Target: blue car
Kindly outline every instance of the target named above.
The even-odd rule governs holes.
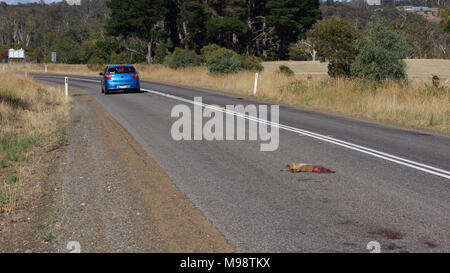
[[[107,66],[104,72],[100,73],[100,76],[103,76],[101,83],[102,92],[106,95],[113,91],[119,90],[128,91],[140,92],[140,82],[138,73],[133,65],[111,65]]]

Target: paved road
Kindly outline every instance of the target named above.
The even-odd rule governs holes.
[[[233,104],[259,104],[251,100],[205,91],[151,82],[141,82],[142,88],[149,92],[138,94],[119,94],[106,96],[100,93],[98,78],[92,77],[72,76],[70,80],[70,86],[94,96],[112,116],[130,132],[152,158],[162,167],[172,180],[214,224],[239,251],[266,252],[367,252],[366,246],[369,241],[379,241],[383,251],[409,252],[425,251],[450,252],[450,138],[436,135],[400,129],[367,122],[284,106],[280,106],[280,148],[273,152],[260,152],[260,141],[174,141],[170,134],[171,126],[176,119],[171,118],[171,110],[175,105],[184,104],[192,108],[190,101],[196,96],[202,96],[203,103],[223,106]],[[319,174],[279,172],[290,162],[308,162],[321,164],[337,172],[333,174]],[[36,78],[47,82],[63,84],[62,75],[34,74]]]

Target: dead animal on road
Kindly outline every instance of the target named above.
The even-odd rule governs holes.
[[[286,165],[287,170],[291,172],[291,173],[304,172],[323,173],[335,173],[335,171],[332,171],[324,167],[319,165],[315,165],[306,163],[293,163]]]

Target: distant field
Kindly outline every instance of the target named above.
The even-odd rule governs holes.
[[[450,60],[434,59],[412,59],[404,61],[407,63],[407,72],[410,77],[430,77],[433,75],[437,75],[442,78],[450,79]]]
[[[430,78],[434,75],[438,75],[441,79],[450,79],[450,60],[436,59],[410,59],[405,61],[407,65],[407,73],[410,78]],[[327,63],[322,63],[318,61],[274,61],[272,62],[263,62],[264,72],[273,72],[278,71],[280,65],[285,65],[289,67],[298,75],[327,76]],[[98,71],[92,71],[85,65],[52,64],[48,64],[48,71],[52,73],[65,73],[69,72],[84,75],[97,75],[103,67],[99,68]],[[35,72],[41,72],[45,69],[43,64],[24,65],[15,65],[13,70]],[[143,68],[148,67],[145,65],[138,65]]]
[[[410,77],[430,77],[433,75],[437,75],[442,78],[450,79],[450,60],[434,59],[410,59],[405,61],[407,64],[407,72]],[[280,65],[286,65],[289,67],[297,74],[323,75],[327,74],[327,63],[321,63],[318,61],[275,61],[273,62],[264,62],[263,64],[266,72],[272,72],[277,71]]]

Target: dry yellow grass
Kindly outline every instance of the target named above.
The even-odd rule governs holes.
[[[52,64],[54,63],[48,64],[25,64],[16,64],[9,66],[5,64],[5,72],[24,72],[45,73],[45,66],[47,66],[48,73],[57,74],[69,74],[67,75],[73,74],[91,76],[97,75],[103,69],[99,69],[99,71],[94,71],[89,69],[87,65],[79,64]],[[95,66],[102,67],[101,65],[97,65]]]
[[[341,114],[349,116],[375,120],[410,127],[428,129],[448,133],[450,132],[450,89],[448,85],[435,88],[430,84],[416,81],[404,85],[395,83],[388,83],[376,86],[365,85],[356,81],[341,79],[305,79],[299,76],[289,77],[279,73],[265,72],[260,73],[257,96],[275,102],[293,105],[316,110]],[[236,74],[214,76],[208,74],[205,68],[198,68],[174,70],[161,66],[145,66],[139,67],[143,79],[221,90],[237,94],[252,95],[254,74],[249,72],[243,72]]]
[[[64,137],[64,132],[58,131],[60,126],[67,119],[69,103],[65,98],[62,89],[39,83],[33,79],[8,72],[0,72],[0,121],[0,208],[10,210],[15,207],[23,189],[21,182],[29,176],[29,165],[34,163],[25,160],[37,145],[41,147],[58,145]]]

